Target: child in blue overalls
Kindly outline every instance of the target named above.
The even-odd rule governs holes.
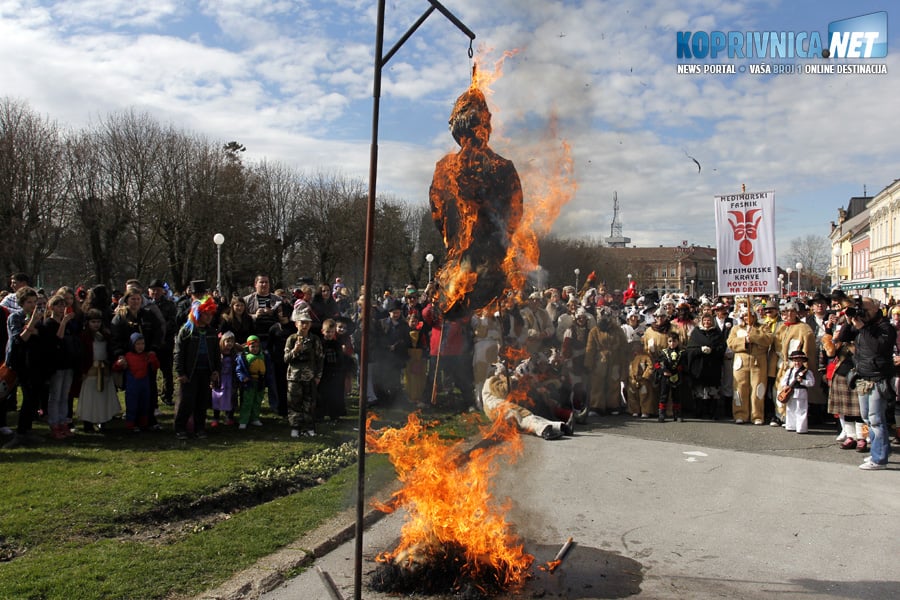
[[[141,426],[146,428],[149,424],[151,413],[151,382],[150,377],[160,368],[160,363],[154,352],[145,352],[145,340],[142,334],[135,332],[130,336],[131,350],[120,357],[114,366],[116,370],[124,371],[126,413],[125,418],[126,429],[139,433]]]

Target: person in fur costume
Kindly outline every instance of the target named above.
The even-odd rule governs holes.
[[[733,367],[734,381],[734,391],[732,405],[732,415],[737,425],[752,421],[754,425],[763,425],[765,416],[765,399],[767,386],[768,360],[768,352],[775,336],[762,324],[756,310],[752,309],[741,309],[741,317],[736,324],[731,327],[726,343],[734,353]]]
[[[686,301],[682,301],[676,305],[674,318],[672,320],[672,330],[678,332],[680,340],[680,347],[685,348],[689,345],[690,336],[696,325],[694,312],[690,304]]]
[[[531,397],[532,392],[528,386],[536,384],[534,379],[517,374],[510,376],[504,364],[498,363],[494,374],[485,381],[482,391],[483,410],[490,420],[505,419],[514,421],[520,430],[549,440],[561,438],[565,435],[573,435],[574,414],[571,410],[568,422],[550,420],[533,412],[519,403],[516,399],[525,400]],[[524,369],[516,369],[522,373]]]
[[[629,366],[629,374],[627,390],[627,410],[633,417],[648,418],[656,409],[656,395],[654,391],[654,374],[653,361],[640,340],[628,343],[632,357]]]
[[[617,319],[605,308],[598,318],[597,324],[589,333],[585,351],[585,365],[590,374],[589,398],[590,416],[597,416],[607,413],[618,414],[623,403],[621,396],[621,385],[626,376],[627,362],[627,341]]]
[[[643,346],[653,362],[656,363],[660,361],[661,354],[667,349],[668,339],[668,335],[671,331],[671,323],[668,311],[663,306],[659,306],[653,314],[653,320],[645,331],[642,337]],[[650,389],[651,398],[651,402],[654,407],[658,405],[658,386],[654,385]],[[671,416],[671,407],[669,407],[668,412]]]

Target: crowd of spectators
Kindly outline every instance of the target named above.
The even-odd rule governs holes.
[[[177,404],[175,424],[179,438],[205,437],[208,428],[260,426],[259,408],[264,398],[272,412],[288,418],[293,436],[316,435],[316,424],[346,416],[345,398],[357,382],[362,313],[370,310],[369,386],[361,391],[368,402],[417,409],[441,403],[454,410],[481,410],[485,384],[501,364],[510,373],[524,363],[542,379],[556,381],[539,412],[567,421],[567,415],[580,421],[625,413],[633,418],[680,422],[686,418],[731,420],[738,425],[770,425],[803,435],[811,425],[835,427],[840,448],[871,454],[860,467],[869,471],[884,468],[896,428],[894,409],[900,371],[900,306],[847,296],[839,291],[789,297],[694,297],[676,293],[640,295],[633,284],[622,294],[593,279],[580,290],[570,286],[508,295],[463,317],[444,318],[434,284],[355,296],[341,281],[272,290],[268,275],[257,275],[250,293],[221,298],[197,280],[181,295],[174,295],[162,280],[125,282],[124,292],[110,294],[105,286],[60,289],[48,295],[29,286],[28,276],[17,272],[0,304],[5,319],[2,380],[7,386],[0,423],[8,447],[36,441],[31,427],[36,419],[46,420],[54,438],[71,437],[80,418],[82,431],[99,433],[120,409],[108,390],[125,389],[125,425],[135,432],[158,429],[158,403]],[[15,432],[7,424],[8,414],[19,409]],[[21,387],[22,405],[17,407],[15,385]]]

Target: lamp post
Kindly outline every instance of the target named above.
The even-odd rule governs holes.
[[[779,285],[779,294],[780,296],[784,296],[784,274],[780,273],[779,273],[778,277]]]
[[[213,240],[216,245],[217,249],[217,272],[216,289],[220,296],[221,294],[221,247],[225,240],[224,235],[220,233],[216,233],[213,237]]]
[[[695,294],[695,280],[691,278],[690,283],[690,295],[692,298]]]
[[[579,268],[575,268],[574,270],[575,280],[575,285],[576,295],[578,291],[579,276],[581,272]]]
[[[425,255],[425,259],[428,264],[428,281],[430,282],[432,278],[432,263],[435,257],[431,252]]]
[[[791,285],[792,287],[791,274],[793,273],[793,269],[789,267],[785,269],[787,276],[788,297],[789,296],[791,295]]]
[[[718,297],[718,296],[715,279],[711,283],[711,285],[712,293],[714,297]]]
[[[801,274],[803,266],[802,262],[798,262],[794,265],[797,270],[798,278],[798,295],[799,295],[802,289],[801,282]]]

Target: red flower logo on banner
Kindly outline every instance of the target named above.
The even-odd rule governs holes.
[[[729,223],[732,228],[734,236],[734,240],[740,240],[738,255],[740,262],[745,266],[751,264],[753,260],[754,250],[751,240],[757,239],[758,228],[762,215],[757,216],[754,221],[754,214],[762,211],[760,209],[752,209],[745,212],[739,211],[728,211],[728,214],[734,217],[733,221],[729,216]]]

